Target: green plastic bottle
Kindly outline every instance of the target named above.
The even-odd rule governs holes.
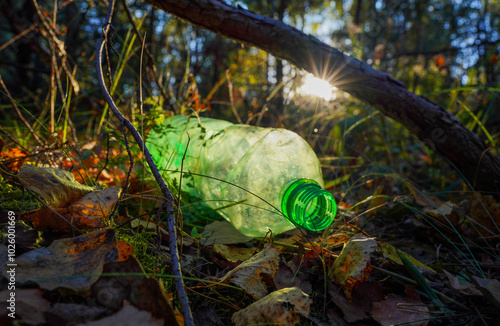
[[[264,236],[270,228],[275,235],[290,230],[297,226],[314,231],[323,230],[333,222],[336,212],[336,204],[332,195],[323,189],[323,180],[319,160],[307,142],[293,132],[279,128],[266,128],[244,125],[237,125],[221,120],[177,115],[169,118],[149,132],[146,144],[162,174],[172,182],[179,184],[181,165],[184,173],[182,181],[182,190],[199,197],[212,208],[215,209],[237,229],[246,236],[257,237]]]

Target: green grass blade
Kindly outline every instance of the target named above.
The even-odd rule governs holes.
[[[420,287],[436,306],[440,308],[441,312],[447,310],[442,302],[430,286],[424,277],[416,267],[396,248],[396,250],[405,268],[411,276],[413,280],[415,280]]]

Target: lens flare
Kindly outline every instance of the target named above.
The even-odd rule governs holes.
[[[337,97],[335,92],[337,89],[333,86],[332,86],[326,81],[322,79],[318,78],[311,74],[305,75],[303,85],[298,89],[299,94],[320,97],[327,101],[333,100]]]

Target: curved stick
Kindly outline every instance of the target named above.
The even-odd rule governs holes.
[[[177,248],[176,237],[176,229],[174,213],[175,210],[173,205],[174,201],[172,194],[165,183],[155,164],[149,151],[145,145],[141,136],[129,120],[124,117],[117,107],[110,95],[105,84],[102,68],[102,53],[107,39],[107,35],[111,28],[111,19],[115,4],[115,0],[110,0],[107,14],[106,23],[103,27],[102,38],[98,41],[96,51],[96,65],[98,81],[101,90],[111,110],[120,121],[121,124],[129,130],[144,155],[147,162],[155,179],[158,184],[165,199],[167,215],[169,238],[169,246],[171,251],[173,272],[176,277],[175,279],[177,291],[184,315],[185,325],[190,326],[194,325],[193,319],[182,277],[179,255]]]

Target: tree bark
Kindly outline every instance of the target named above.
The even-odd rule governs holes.
[[[492,155],[483,142],[448,111],[425,98],[409,91],[400,82],[360,61],[348,56],[313,37],[279,21],[253,13],[243,9],[233,7],[216,0],[145,0],[148,2],[183,19],[224,36],[262,49],[292,64],[328,81],[337,88],[361,100],[365,101],[386,115],[401,123],[430,148],[444,156],[452,166],[464,176],[476,190],[491,191],[500,194],[500,161]]]

